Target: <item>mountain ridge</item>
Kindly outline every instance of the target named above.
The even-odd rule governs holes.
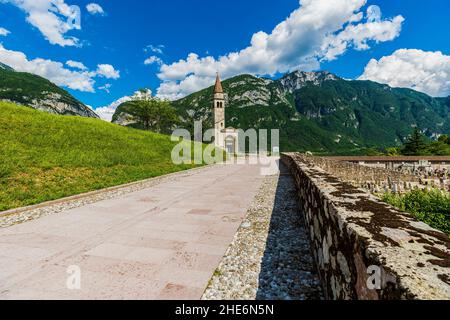
[[[227,96],[227,126],[244,129],[280,129],[280,135],[282,150],[288,151],[312,151],[320,153],[361,153],[365,148],[396,146],[401,144],[408,136],[416,125],[429,137],[434,139],[441,134],[450,134],[450,97],[442,98],[434,98],[411,89],[397,88],[367,80],[345,80],[327,71],[315,72],[296,71],[285,75],[278,79],[267,79],[244,74],[223,81],[223,86]],[[193,121],[203,121],[204,128],[212,128],[212,86],[172,102],[179,114],[184,127],[192,131]],[[124,117],[123,110],[119,107],[115,115],[116,120]]]
[[[90,108],[75,98],[65,90],[59,87],[50,81],[44,78],[34,74],[23,72],[18,72],[7,65],[0,63],[0,101],[17,103],[35,109],[55,114],[68,115],[74,115],[93,118],[99,118],[97,114]]]
[[[450,134],[450,97],[434,98],[420,92],[404,88],[395,88],[367,80],[345,80],[327,71],[313,72],[294,71],[276,79],[263,78],[247,74],[239,75],[223,81],[224,90],[227,94],[227,126],[244,129],[280,129],[280,134],[282,150],[297,151],[312,151],[320,153],[357,153],[366,148],[396,146],[403,142],[416,125],[430,138],[436,138],[441,134]],[[7,65],[0,63],[0,100],[14,102],[50,113],[98,118],[95,112],[62,89],[40,76],[16,71]],[[212,86],[172,102],[178,113],[183,127],[192,131],[194,121],[202,121],[205,129],[212,127],[212,113],[211,100],[213,87]],[[112,118],[114,123],[130,126],[135,125],[127,113],[125,104],[121,104]]]

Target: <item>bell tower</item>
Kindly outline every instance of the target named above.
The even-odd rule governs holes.
[[[216,82],[214,87],[213,106],[214,119],[215,141],[215,145],[219,147],[225,147],[224,137],[222,133],[224,132],[226,127],[225,120],[225,96],[219,75],[217,72]]]

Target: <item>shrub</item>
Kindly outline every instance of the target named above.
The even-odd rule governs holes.
[[[382,200],[404,211],[411,213],[418,219],[428,224],[434,228],[438,229],[450,235],[450,194],[447,193],[438,189],[415,189],[405,194],[401,195],[390,193],[386,193],[382,196]]]

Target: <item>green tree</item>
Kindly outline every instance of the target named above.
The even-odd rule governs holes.
[[[142,125],[144,129],[154,131],[159,133],[164,132],[169,132],[178,122],[178,116],[176,110],[171,105],[169,101],[163,100],[143,94],[146,92],[141,89],[142,94],[141,98],[127,103],[127,111],[136,121]]]
[[[438,140],[440,142],[446,143],[446,144],[450,145],[450,136],[446,135],[441,135]]]
[[[428,149],[429,152],[433,155],[443,156],[450,155],[450,145],[440,140],[439,141],[435,141],[429,144]]]
[[[419,128],[416,127],[413,132],[412,134],[406,142],[402,150],[402,154],[407,155],[423,155],[427,153],[427,145],[423,136]]]

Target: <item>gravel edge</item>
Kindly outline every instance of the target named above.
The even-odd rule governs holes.
[[[266,177],[245,218],[226,253],[211,279],[201,300],[319,300],[323,298],[321,285],[313,259],[309,239],[304,220],[298,208],[296,189],[290,174],[286,174],[282,171],[280,175]]]

